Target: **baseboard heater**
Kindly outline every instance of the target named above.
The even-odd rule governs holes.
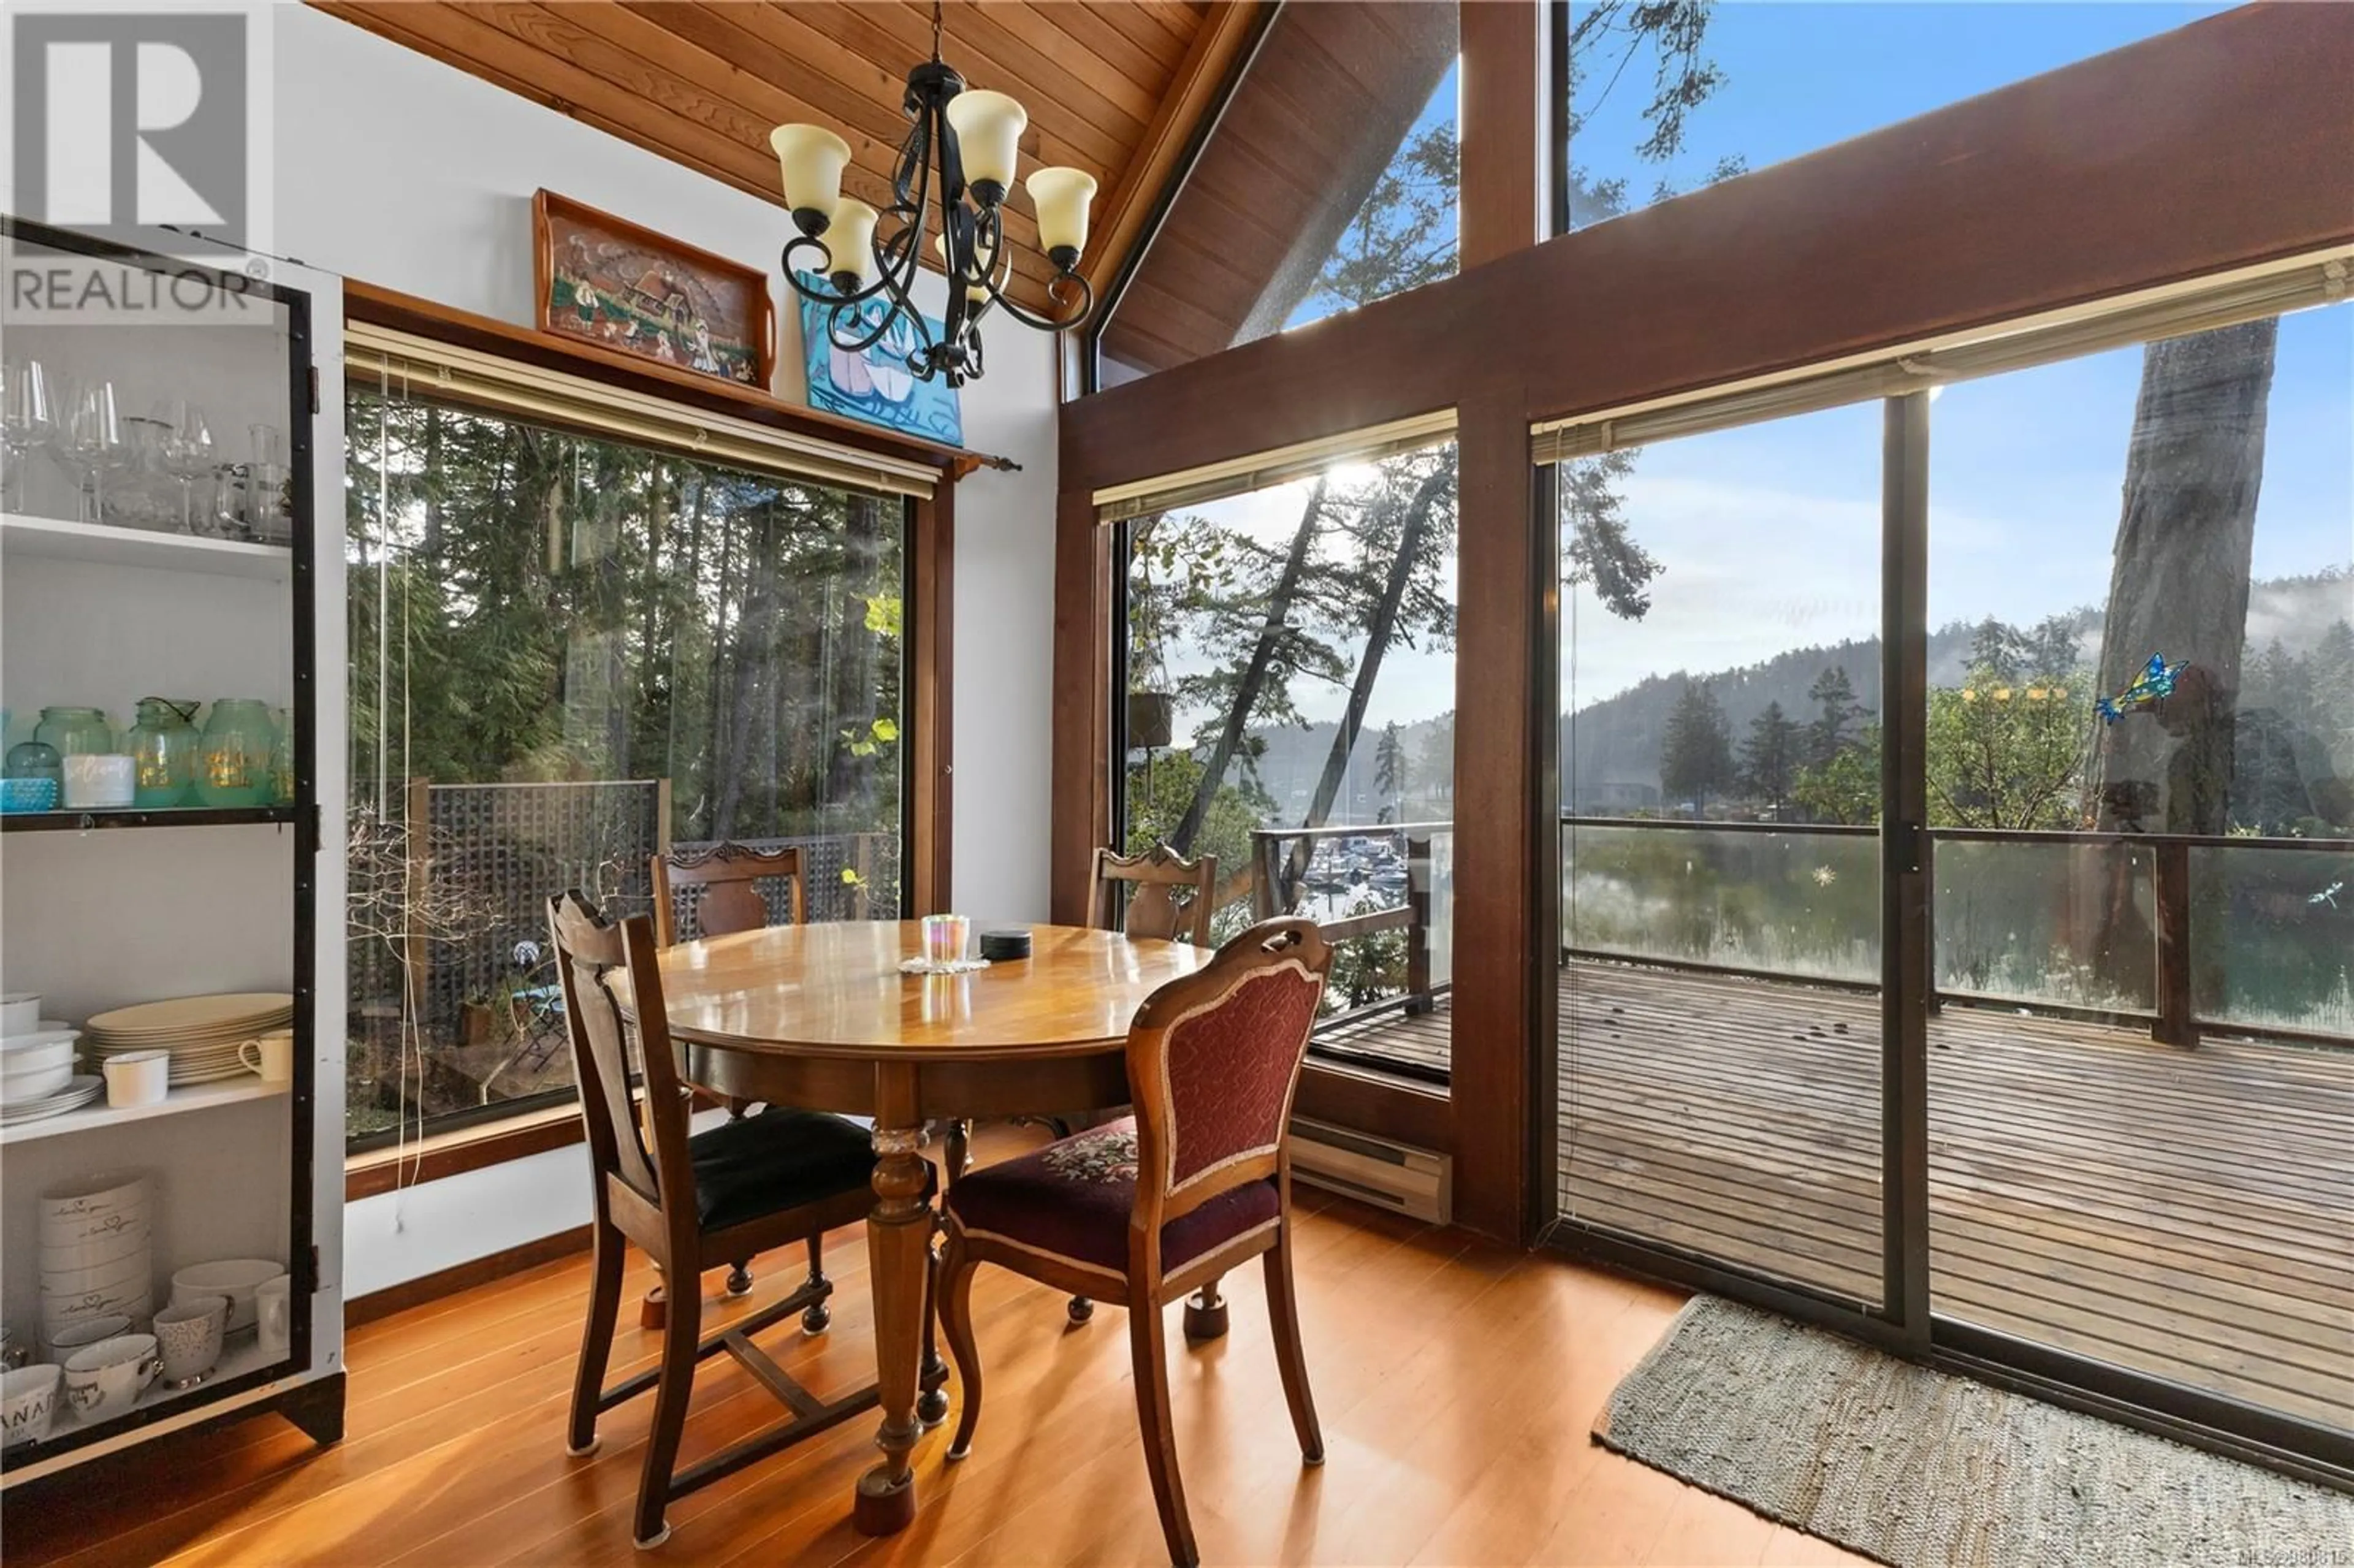
[[[1451,1218],[1451,1158],[1301,1118],[1291,1122],[1294,1179],[1430,1224],[1447,1224]]]

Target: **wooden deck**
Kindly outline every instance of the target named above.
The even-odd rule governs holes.
[[[2217,1038],[2187,1050],[2154,1045],[2143,1031],[1951,1006],[1930,1022],[1933,1289],[1941,1314],[2336,1426],[2354,1430],[2354,1052]],[[1868,1300],[1880,1295],[1878,998],[1810,987],[1582,962],[1564,971],[1561,992],[1560,1194],[1564,1213]],[[1420,1019],[1384,1018],[1340,1031],[1329,1043],[1347,1051],[1444,1064],[1449,1027],[1445,1009]]]

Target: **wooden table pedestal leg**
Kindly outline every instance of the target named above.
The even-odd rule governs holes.
[[[912,1522],[917,1501],[910,1454],[921,1430],[917,1413],[923,1349],[923,1323],[933,1216],[926,1199],[927,1166],[920,1154],[921,1132],[917,1126],[885,1127],[880,1116],[871,1139],[878,1160],[872,1181],[877,1200],[867,1226],[871,1288],[875,1301],[881,1419],[876,1443],[884,1457],[858,1481],[853,1523],[870,1536],[895,1533]]]

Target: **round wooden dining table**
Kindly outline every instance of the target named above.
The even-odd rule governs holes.
[[[946,1411],[923,1361],[925,1289],[934,1224],[922,1147],[927,1124],[989,1117],[1077,1114],[1129,1102],[1123,1048],[1131,1018],[1153,990],[1207,963],[1207,948],[1055,925],[1031,927],[1032,956],[956,975],[909,975],[898,967],[922,950],[919,922],[827,923],[779,927],[680,944],[661,955],[666,1014],[689,1081],[719,1096],[872,1118],[875,1201],[867,1230],[877,1348],[881,1461],[857,1482],[854,1522],[867,1534],[890,1534],[912,1521],[916,1501],[911,1454],[922,1429]],[[936,1409],[918,1413],[928,1382]]]

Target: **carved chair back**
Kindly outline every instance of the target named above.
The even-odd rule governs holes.
[[[576,889],[548,902],[548,922],[556,951],[578,1098],[600,1213],[610,1211],[608,1181],[617,1182],[659,1215],[660,1238],[644,1234],[644,1211],[612,1210],[608,1217],[648,1247],[693,1234],[695,1219],[693,1199],[665,1208],[663,1196],[694,1192],[689,1147],[690,1090],[680,1076],[668,1028],[652,925],[643,915],[611,923]],[[618,969],[628,978],[636,1023],[626,1020],[608,980]],[[632,1094],[632,1035],[639,1044],[634,1067],[642,1078],[642,1097]]]
[[[794,846],[768,851],[727,840],[701,849],[666,852],[652,857],[651,871],[657,940],[664,948],[677,943],[681,906],[690,888],[702,890],[693,905],[693,930],[702,938],[764,928],[773,923],[773,910],[757,885],[773,878],[786,883],[791,925],[806,923],[802,850]]]
[[[1142,854],[1129,857],[1106,847],[1096,851],[1094,892],[1089,924],[1097,929],[1119,930],[1136,939],[1184,940],[1197,946],[1210,946],[1211,918],[1215,906],[1217,858],[1206,854],[1190,862],[1165,845],[1157,845]],[[1123,891],[1127,893],[1124,910],[1120,900]]]
[[[1157,1237],[1161,1224],[1246,1182],[1281,1174],[1288,1171],[1288,1129],[1294,1096],[1333,955],[1313,920],[1286,916],[1260,923],[1226,943],[1204,969],[1163,986],[1144,1002],[1130,1026],[1126,1062],[1139,1128],[1135,1229]]]

